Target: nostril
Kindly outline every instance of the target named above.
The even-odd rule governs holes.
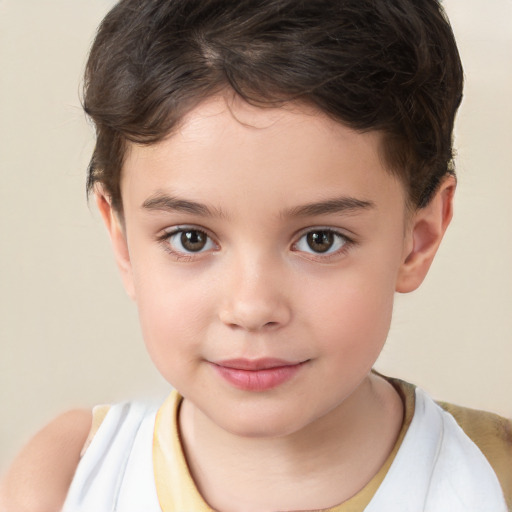
[[[290,316],[290,312],[286,303],[280,302],[273,303],[259,299],[257,300],[234,300],[222,306],[218,312],[219,319],[226,325],[233,329],[240,328],[248,331],[269,330],[276,330],[288,323]]]
[[[272,321],[263,324],[257,325],[251,325],[246,322],[242,323],[230,322],[226,324],[233,329],[243,329],[249,331],[258,331],[261,329],[271,329],[279,327],[279,322]]]

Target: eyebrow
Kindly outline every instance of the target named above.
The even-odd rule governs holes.
[[[189,200],[179,198],[165,194],[157,194],[145,200],[142,205],[143,208],[150,211],[179,212],[188,213],[206,217],[223,216],[222,212],[219,210],[211,208],[204,204]]]
[[[294,207],[282,212],[281,215],[285,217],[302,217],[344,213],[348,214],[375,208],[375,203],[368,201],[344,196],[323,201],[311,203]],[[179,198],[165,194],[158,194],[145,200],[141,206],[145,209],[151,211],[180,212],[207,217],[223,217],[225,216],[221,210],[211,208],[204,204],[189,200]]]
[[[312,203],[295,207],[283,212],[283,216],[298,217],[315,216],[331,214],[346,213],[344,214],[356,213],[360,211],[374,209],[376,205],[371,201],[362,200],[354,198],[342,196],[344,197],[335,198],[319,202]]]

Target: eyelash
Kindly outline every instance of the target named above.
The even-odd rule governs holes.
[[[186,252],[173,249],[171,242],[172,237],[183,233],[192,232],[203,234],[207,239],[206,243],[212,244],[216,247],[218,247],[206,230],[193,226],[180,226],[165,232],[156,238],[163,246],[165,251],[172,255],[176,260],[186,262],[195,260],[198,257],[196,256],[209,251],[202,251],[204,250]]]
[[[328,262],[333,259],[344,255],[356,244],[355,240],[346,235],[338,230],[327,227],[311,227],[301,232],[299,237],[296,242],[292,245],[292,249],[296,248],[302,239],[313,233],[322,233],[332,235],[338,240],[338,243],[342,243],[341,247],[332,252],[324,252],[326,253],[310,251],[310,252],[297,250],[306,255],[305,257],[315,261]]]
[[[300,233],[297,239],[291,246],[294,252],[299,252],[306,255],[306,258],[318,261],[327,262],[334,258],[344,255],[357,242],[335,229],[326,227],[310,227]],[[211,243],[218,250],[218,245],[208,233],[207,231],[201,228],[193,226],[179,226],[163,233],[156,238],[163,246],[165,251],[172,255],[178,261],[188,262],[193,261],[200,255],[211,251],[211,249],[186,252],[174,249],[171,244],[172,237],[189,232],[194,232],[204,235],[207,239],[205,244]],[[341,247],[331,253],[328,248],[325,253],[312,251],[311,252],[303,250],[297,248],[299,244],[304,238],[314,233],[321,233],[334,236],[338,243],[342,243]]]

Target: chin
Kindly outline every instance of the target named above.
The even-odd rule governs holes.
[[[282,408],[277,410],[265,411],[263,407],[258,407],[248,411],[247,408],[242,408],[236,411],[231,410],[228,413],[211,418],[219,427],[233,435],[240,437],[255,439],[260,438],[265,439],[284,437],[295,433],[305,427],[308,423],[306,419],[293,417],[285,413]]]

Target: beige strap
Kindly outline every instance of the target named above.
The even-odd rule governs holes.
[[[91,443],[95,435],[107,414],[110,409],[110,405],[98,405],[93,408],[92,413],[93,416],[91,428],[88,435],[81,452],[80,457],[84,455]]]
[[[452,415],[467,435],[479,448],[495,471],[502,488],[508,508],[512,511],[512,421],[492,413],[462,407],[442,402],[437,402],[441,407]]]

